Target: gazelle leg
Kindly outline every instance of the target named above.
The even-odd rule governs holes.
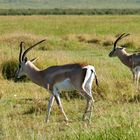
[[[134,79],[134,84],[137,84],[137,76],[135,72]]]
[[[132,71],[133,77],[133,83],[135,83],[135,77],[136,79],[135,73],[136,72]]]
[[[139,80],[138,82],[138,77],[137,76],[136,81],[137,91],[138,89],[138,84]]]
[[[59,94],[55,95],[55,98],[58,105],[65,118],[65,121],[68,122],[68,117],[67,119],[66,113],[65,113],[63,108],[62,105]]]
[[[90,120],[92,114],[92,110],[94,101],[92,94],[92,88],[93,76],[91,73],[91,75],[85,84],[84,83],[85,96],[87,100],[87,104],[85,112],[83,116],[83,120]]]
[[[139,72],[136,67],[134,70],[134,83],[136,86],[137,91],[138,90],[138,86],[139,78]]]
[[[62,105],[60,98],[60,96],[56,88],[54,86],[53,90],[54,96],[58,105],[58,106],[63,114],[65,118],[65,121],[68,122],[68,117],[67,119],[66,113],[65,113],[63,108]]]
[[[137,79],[137,89],[140,89],[138,88],[139,82],[140,72],[138,70]]]
[[[86,100],[87,98],[87,103],[84,115],[83,116],[83,120],[90,120],[92,114],[93,104],[93,98],[87,94],[85,94]]]
[[[133,70],[134,71],[132,71],[135,79],[135,83],[138,91],[139,87],[138,89],[139,82],[140,72],[140,66],[136,66]]]
[[[51,110],[51,108],[53,104],[54,100],[54,98],[53,94],[50,98],[48,105],[48,109],[46,117],[46,123],[48,123]]]
[[[70,101],[70,97],[68,93],[66,93],[68,92],[64,93],[66,97],[67,101]]]

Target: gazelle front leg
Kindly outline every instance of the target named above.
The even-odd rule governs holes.
[[[132,69],[133,79],[133,83],[135,83],[136,79],[135,71]]]
[[[50,98],[48,105],[48,109],[46,117],[46,123],[48,123],[51,110],[51,108],[53,104],[54,100],[54,98],[53,94]]]
[[[56,100],[58,106],[63,114],[65,118],[66,123],[68,123],[68,117],[67,117],[65,112],[64,111],[63,106],[62,108],[62,103],[61,102],[59,93],[56,87],[54,87],[53,90],[54,96]]]
[[[138,66],[134,68],[133,71],[134,75],[133,73],[135,80],[136,85],[137,87],[137,91],[139,88],[138,87],[140,74],[140,66]]]
[[[139,85],[138,87],[139,83],[140,71],[138,71],[137,76],[137,82],[136,80],[137,84],[136,82],[137,86],[137,89],[139,89]]]

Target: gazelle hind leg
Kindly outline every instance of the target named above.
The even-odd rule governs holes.
[[[140,66],[138,66],[134,68],[132,72],[134,76],[136,87],[137,85],[137,91],[138,89],[139,80],[140,74]]]
[[[90,120],[92,112],[93,105],[94,101],[92,94],[92,85],[94,77],[94,74],[91,69],[87,69],[87,71],[85,79],[82,87],[85,92],[84,93],[85,96],[87,100],[87,104],[84,115],[83,116],[83,120]]]
[[[88,96],[90,95],[85,92],[85,97],[87,101],[86,107],[83,117],[84,122],[86,120],[88,120],[89,121],[91,117],[92,113],[93,105],[93,98],[90,96]]]
[[[139,89],[139,85],[138,87],[139,83],[140,73],[140,71],[138,71],[137,76],[137,89]]]
[[[85,112],[83,118],[83,120],[90,120],[92,113],[93,105],[94,101],[92,93],[92,83],[93,81],[92,76],[85,85],[86,87],[85,86],[86,92],[85,90],[85,95],[87,102],[87,104]]]
[[[46,117],[46,123],[48,123],[51,110],[51,108],[53,104],[54,100],[54,98],[53,94],[50,98],[48,105],[48,109]]]
[[[85,85],[85,90],[86,88],[85,95],[87,102],[87,104],[85,112],[83,118],[84,120],[88,120],[86,119],[90,120],[92,112],[94,100],[92,94],[92,87],[93,77],[91,76]]]

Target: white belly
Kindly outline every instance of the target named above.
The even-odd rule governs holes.
[[[135,76],[140,76],[140,66],[135,66],[137,67],[133,68],[133,73],[134,71]]]
[[[70,79],[67,79],[61,82],[57,83],[54,85],[56,89],[57,88],[59,91],[59,92],[66,91],[73,91],[75,89],[73,85],[71,83]]]

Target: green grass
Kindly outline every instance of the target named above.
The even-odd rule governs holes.
[[[136,35],[139,34],[140,30],[138,27],[139,27],[140,21],[140,16],[26,16],[28,17],[21,16],[17,17],[19,18],[12,16],[6,16],[8,17],[1,16],[0,27],[0,35],[2,35],[8,33],[7,37],[8,35],[9,37],[9,33],[29,33],[39,35],[48,36],[46,35],[53,36],[61,36],[69,34],[81,34],[102,35],[111,35],[113,36],[119,33],[124,32],[128,32],[132,34],[132,35]]]
[[[85,100],[81,99],[74,99],[69,102],[63,98],[62,101],[66,113],[71,121],[69,125],[65,124],[63,116],[60,112],[55,102],[50,118],[49,124],[44,123],[49,94],[46,90],[30,82],[22,83],[16,83],[4,79],[0,73],[0,139],[9,140],[30,140],[37,139],[64,140],[68,139],[73,140],[79,139],[80,140],[93,140],[91,139],[100,140],[139,140],[140,136],[140,124],[139,91],[136,91],[135,86],[132,82],[132,75],[128,68],[123,65],[117,58],[109,58],[108,54],[112,47],[113,46],[104,46],[104,42],[111,42],[115,40],[115,35],[119,33],[125,32],[133,34],[119,44],[123,44],[126,42],[134,42],[127,51],[133,51],[138,49],[140,30],[139,32],[140,16],[26,16],[6,17],[2,16],[0,22],[0,70],[2,70],[2,63],[8,60],[14,59],[18,60],[19,46],[20,41],[25,41],[27,46],[26,47],[38,41],[38,40],[46,38],[46,42],[37,47],[28,54],[29,58],[39,57],[36,63],[42,69],[48,66],[79,62],[85,62],[95,66],[99,81],[99,89],[94,85],[93,89],[95,102],[91,124],[87,127],[81,120],[86,104]],[[98,39],[98,41],[94,43],[89,41]],[[99,93],[103,95],[104,99],[99,96]]]

